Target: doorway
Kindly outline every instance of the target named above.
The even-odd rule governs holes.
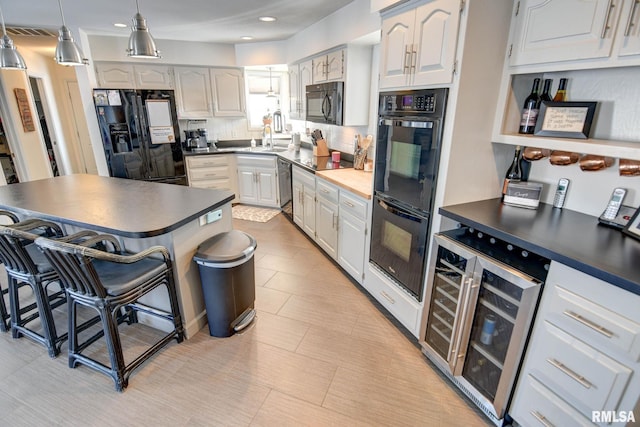
[[[43,84],[41,78],[28,76],[32,92],[41,131],[41,139],[45,145],[45,147],[53,176],[60,176],[57,158],[56,142],[51,140],[51,136],[49,123],[48,104],[44,96]]]
[[[77,139],[77,146],[80,151],[80,159],[84,173],[97,175],[98,171],[89,134],[89,130],[82,106],[82,101],[78,83],[77,81],[67,81],[67,88],[75,126]]]

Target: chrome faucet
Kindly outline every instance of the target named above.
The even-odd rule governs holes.
[[[271,125],[272,124],[265,124],[263,128],[263,133],[262,140],[263,146],[267,147],[268,149],[272,149],[273,147],[273,131]]]

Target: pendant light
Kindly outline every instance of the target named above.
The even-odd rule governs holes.
[[[145,19],[142,16],[139,11],[138,0],[136,2],[137,12],[133,19],[132,31],[129,40],[127,52],[129,57],[138,58],[153,58],[157,59],[161,58],[159,51],[156,48],[155,42],[148,30]]]
[[[269,74],[270,88],[267,94],[267,97],[270,98],[275,98],[276,96],[276,95],[272,88],[272,67],[269,67]]]
[[[88,61],[82,54],[79,48],[75,42],[70,31],[66,26],[61,1],[62,0],[58,0],[60,12],[62,20],[62,25],[59,30],[59,35],[55,53],[55,59],[58,64],[68,66],[73,66],[86,65]]]
[[[26,70],[26,65],[22,57],[15,47],[12,40],[7,34],[4,21],[4,16],[0,7],[0,16],[2,25],[3,35],[0,44],[0,69],[9,69]]]

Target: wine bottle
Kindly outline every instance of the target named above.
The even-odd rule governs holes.
[[[540,82],[540,78],[535,78],[533,84],[531,92],[525,100],[522,112],[521,121],[519,129],[519,133],[524,134],[533,134],[534,132],[539,110],[540,97],[538,93]]]
[[[563,102],[567,100],[566,89],[567,79],[565,78],[561,78],[560,80],[558,89],[553,99],[554,102]]]
[[[509,182],[514,181],[520,181],[522,178],[522,173],[520,161],[521,147],[517,145],[515,152],[513,160],[506,173],[504,180],[502,192],[502,199],[505,196]]]
[[[551,101],[552,99],[550,96],[550,88],[553,80],[551,79],[545,79],[544,82],[542,94],[540,96],[540,101]]]

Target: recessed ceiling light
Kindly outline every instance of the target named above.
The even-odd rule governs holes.
[[[252,40],[255,38],[251,36],[242,36],[241,39],[244,40]]]
[[[113,24],[115,27],[122,28],[127,28],[128,26],[127,24],[121,23],[115,23]]]
[[[262,16],[258,18],[260,21],[267,22],[273,22],[277,20],[277,18],[272,16]]]

